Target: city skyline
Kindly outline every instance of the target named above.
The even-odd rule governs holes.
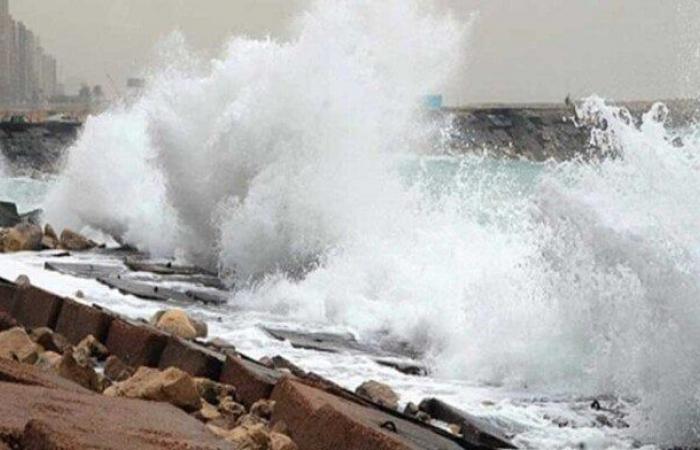
[[[42,46],[40,37],[30,29],[21,21],[15,19],[10,11],[9,0],[0,0],[0,104],[29,105],[38,105],[49,100],[58,93],[58,70],[56,58],[46,52]]]
[[[567,95],[578,98],[594,94],[617,100],[648,100],[696,96],[700,78],[700,21],[700,4],[691,0],[677,0],[671,4],[654,0],[611,0],[607,2],[543,0],[423,0],[427,4],[449,12],[463,21],[476,14],[471,38],[464,50],[467,62],[443,93],[450,104],[490,102],[521,102],[560,101]],[[122,0],[20,0],[11,5],[12,13],[40,34],[46,45],[60,59],[62,80],[68,93],[75,93],[82,84],[101,85],[109,98],[122,94],[127,79],[147,75],[158,59],[158,44],[174,32],[180,32],[191,49],[207,58],[219,55],[230,37],[243,35],[255,38],[293,39],[295,35],[294,21],[314,0]]]

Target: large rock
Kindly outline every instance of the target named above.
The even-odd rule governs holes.
[[[69,229],[65,229],[61,234],[60,239],[60,247],[66,250],[73,251],[82,251],[89,250],[93,248],[97,247],[97,243],[91,240],[80,234]]]
[[[33,342],[24,329],[19,327],[16,327],[0,333],[0,358],[5,358],[29,364],[35,363],[41,350],[40,346]]]
[[[0,201],[0,227],[12,227],[18,224],[21,220],[16,205],[13,203],[2,201]]]
[[[58,248],[60,243],[59,239],[54,230],[50,224],[46,224],[44,230],[43,236],[41,241],[41,245],[43,249],[47,249],[52,250]]]
[[[126,364],[120,359],[116,355],[111,355],[106,359],[104,369],[104,373],[107,378],[114,382],[118,382],[123,381],[131,377],[135,373],[134,369]]]
[[[159,329],[184,339],[194,339],[198,337],[206,337],[200,335],[203,330],[199,325],[199,333],[192,319],[188,316],[186,312],[181,309],[172,309],[158,312],[151,318],[150,323]]]
[[[235,398],[236,394],[236,390],[234,386],[216,382],[207,378],[200,377],[194,378],[194,380],[199,396],[208,402],[214,405],[218,405],[225,397]]]
[[[385,384],[371,380],[362,384],[356,389],[356,393],[360,396],[390,409],[395,410],[398,408],[398,402],[399,398],[392,388]]]
[[[2,242],[0,242],[0,247],[4,252],[9,253],[23,251],[34,251],[41,250],[41,243],[43,235],[41,228],[39,226],[26,223],[21,223],[11,228],[6,230],[2,237]]]
[[[132,377],[122,382],[117,383],[106,390],[105,395],[120,397],[137,398],[170,403],[190,412],[201,410],[202,404],[194,380],[190,375],[176,368],[170,368],[163,371],[146,367],[140,367]]]
[[[30,337],[38,344],[42,346],[44,350],[60,353],[64,352],[65,348],[69,346],[68,341],[61,335],[46,327],[39,327],[31,331]]]
[[[58,364],[57,371],[59,375],[84,387],[95,392],[102,392],[106,388],[108,383],[104,377],[96,372],[89,359],[78,357],[80,356],[76,355],[71,347],[67,348]]]
[[[342,398],[329,392],[306,385],[289,377],[285,377],[277,383],[271,398],[276,401],[272,419],[273,427],[282,422],[286,424],[290,437],[303,450],[342,449],[407,450],[462,450],[466,448],[475,448],[462,445],[454,436],[445,431],[428,426],[412,419],[408,419],[397,413],[389,413],[361,402]]]
[[[38,449],[88,449],[119,450],[128,449],[151,450],[190,449],[205,450],[235,450],[234,446],[209,432],[203,424],[169,404],[78,393],[66,390],[0,382],[0,432],[4,438],[16,444],[13,448]]]
[[[94,358],[100,361],[105,360],[109,355],[108,349],[93,336],[88,334],[76,347],[76,351],[89,358]]]

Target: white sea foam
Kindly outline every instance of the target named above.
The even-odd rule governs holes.
[[[468,29],[448,17],[428,14],[417,2],[392,0],[379,2],[321,1],[299,20],[299,36],[288,43],[233,38],[222,57],[200,67],[185,51],[170,52],[171,64],[154,74],[142,99],[91,119],[71,152],[63,176],[46,202],[49,220],[58,224],[88,225],[109,231],[156,253],[177,253],[202,264],[219,267],[238,287],[233,301],[248,308],[284,314],[303,323],[316,322],[348,326],[365,339],[404,340],[422,352],[439,374],[575,396],[610,394],[638,404],[630,420],[634,435],[654,442],[684,444],[700,440],[696,423],[700,422],[700,356],[699,261],[700,189],[696,143],[688,136],[682,147],[673,146],[656,108],[639,127],[628,121],[624,113],[594,98],[584,105],[583,116],[608,125],[594,137],[616,155],[600,162],[553,164],[537,168],[467,158],[436,182],[435,163],[418,155],[425,130],[416,116],[420,95],[438,90],[459,65]],[[528,176],[533,190],[519,178],[529,169],[540,174]],[[403,174],[406,152],[412,175]]]

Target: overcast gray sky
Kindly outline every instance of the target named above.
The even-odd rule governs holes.
[[[438,2],[465,19],[472,10],[479,12],[463,77],[447,91],[449,103],[513,101],[560,101],[568,93],[579,96],[597,93],[615,99],[665,98],[694,95],[700,90],[697,50],[700,46],[700,0],[425,0]],[[12,14],[39,34],[45,47],[58,58],[63,79],[74,85],[80,81],[109,85],[105,74],[110,74],[121,86],[127,77],[137,74],[146,65],[158,40],[174,30],[181,30],[193,47],[214,55],[228,36],[243,33],[254,36],[288,36],[289,23],[305,6],[309,0],[10,0]]]

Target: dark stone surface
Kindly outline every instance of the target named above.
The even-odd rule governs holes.
[[[322,450],[333,448],[348,450],[452,450],[480,448],[459,441],[448,433],[413,420],[344,399],[286,377],[278,383],[273,392],[271,397],[276,403],[272,418],[272,423],[284,422],[287,426],[291,437],[300,448],[307,450]]]
[[[61,159],[65,151],[76,139],[79,128],[78,124],[45,123],[41,124],[19,123],[14,124],[6,123],[0,123],[0,149],[14,172],[20,174],[31,174],[36,171],[47,173],[56,172],[59,168]]]
[[[32,286],[25,286],[16,288],[12,315],[20,324],[30,329],[41,327],[45,327],[54,328],[63,302],[63,298],[39,288]]]
[[[11,313],[14,308],[14,304],[15,294],[16,288],[14,284],[0,279],[0,311],[3,311],[7,313]]]
[[[159,368],[164,369],[171,367],[176,367],[196,377],[205,377],[214,380],[219,380],[225,358],[223,354],[209,349],[201,345],[173,336],[171,336],[161,356],[159,363]]]
[[[429,415],[433,418],[447,423],[459,425],[464,441],[472,445],[479,445],[491,448],[516,448],[505,434],[500,430],[485,421],[434,398],[422,400],[418,408]]]
[[[106,342],[107,335],[111,321],[113,320],[114,316],[98,309],[78,302],[71,299],[64,299],[63,305],[59,314],[56,326],[56,331],[66,337],[71,344],[76,345],[84,338],[89,335],[93,335],[98,340],[103,343]]]
[[[17,208],[15,204],[10,202],[0,201],[0,227],[12,227],[20,222],[20,217]]]
[[[44,265],[45,269],[58,272],[64,274],[82,278],[94,279],[112,276],[125,272],[126,270],[123,266],[113,265],[103,265],[76,263],[46,262]]]
[[[99,282],[119,291],[124,294],[131,295],[147,300],[158,301],[173,301],[179,303],[188,304],[194,302],[217,305],[226,303],[227,297],[225,293],[217,295],[207,291],[187,290],[185,292],[160,286],[153,284],[130,280],[123,277],[103,277],[98,279]]]
[[[293,347],[335,353],[339,352],[356,353],[372,356],[374,361],[381,365],[393,368],[405,374],[422,376],[427,374],[428,370],[417,362],[402,355],[386,351],[378,347],[365,344],[358,342],[352,334],[317,333],[309,333],[263,327],[265,331],[273,337],[279,340],[288,341]]]
[[[145,366],[152,367],[157,367],[163,351],[167,343],[168,337],[169,336],[146,324],[141,323],[118,318],[111,321],[106,343],[109,352],[119,357],[125,364],[135,367]]]
[[[284,375],[280,372],[269,368],[255,361],[241,357],[228,354],[219,381],[225,384],[229,384],[236,387],[237,394],[242,404],[249,408],[258,400],[269,398],[276,383]]]

